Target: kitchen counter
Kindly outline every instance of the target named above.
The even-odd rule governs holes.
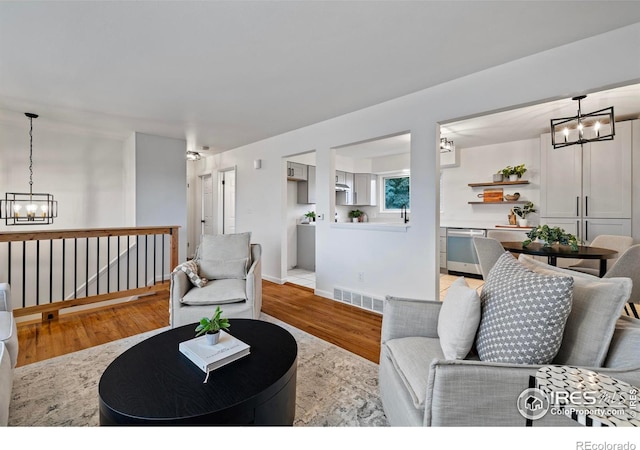
[[[335,222],[330,224],[331,228],[335,228],[357,230],[382,231],[391,232],[406,232],[410,228],[410,224],[401,223],[395,222],[396,223],[378,222]]]
[[[506,223],[487,222],[471,220],[444,220],[440,222],[440,227],[445,228],[471,228],[476,229],[499,230],[530,231],[534,226],[524,227],[514,227],[510,226]]]

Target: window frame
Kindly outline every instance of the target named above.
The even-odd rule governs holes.
[[[409,178],[409,206],[406,211],[409,213],[411,212],[410,205],[411,207],[411,177],[410,173],[404,172],[399,172],[395,173],[391,173],[379,176],[380,180],[380,213],[398,213],[402,211],[402,208],[388,209],[386,207],[386,179]]]

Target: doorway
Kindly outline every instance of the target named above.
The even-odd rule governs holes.
[[[202,188],[201,193],[201,234],[214,234],[213,207],[213,178],[211,174],[201,175],[201,184]]]
[[[236,167],[218,172],[218,228],[217,230],[218,234],[230,234],[235,233],[236,215]]]

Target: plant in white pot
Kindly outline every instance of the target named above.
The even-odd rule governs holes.
[[[357,209],[356,210],[352,210],[349,212],[349,216],[352,220],[352,222],[359,222],[363,212]]]
[[[524,227],[528,226],[528,221],[527,217],[529,214],[537,211],[534,206],[533,202],[528,202],[522,207],[516,206],[512,208],[512,212],[518,217],[518,224],[520,227]]]
[[[220,330],[228,329],[230,326],[228,319],[222,317],[222,311],[218,305],[215,311],[211,318],[203,317],[196,328],[196,337],[206,334],[207,341],[210,345],[214,345],[218,343],[220,334]]]
[[[524,163],[513,167],[509,165],[500,171],[505,179],[507,179],[510,181],[517,181],[526,173],[527,169]]]

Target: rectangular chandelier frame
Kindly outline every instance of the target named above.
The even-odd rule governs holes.
[[[615,129],[614,108],[613,106],[590,113],[584,114],[579,113],[578,115],[570,117],[555,119],[551,119],[551,132],[552,144],[554,149],[561,148],[573,145],[589,143],[590,142],[613,140],[615,135]],[[610,127],[610,132],[605,134],[601,134],[599,129],[595,130],[596,136],[591,138],[584,137],[584,130],[596,126],[596,122],[600,124],[600,128],[604,125]],[[569,140],[564,132],[565,128],[571,130],[578,129],[578,139]],[[564,139],[557,140],[555,135],[563,135]]]
[[[45,225],[53,223],[53,219],[57,217],[57,201],[55,201],[53,195],[45,193],[15,193],[9,192],[5,194],[5,199],[0,201],[0,219],[5,219],[6,225]]]

